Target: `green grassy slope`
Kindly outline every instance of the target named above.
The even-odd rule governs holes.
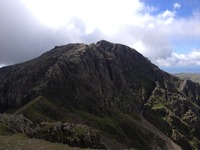
[[[5,136],[0,135],[0,149],[3,150],[36,150],[36,149],[41,150],[68,150],[75,149],[65,144],[55,143],[50,142],[42,140],[36,139],[32,139],[23,134],[16,134],[12,135],[3,135]],[[76,148],[78,150],[82,148]]]
[[[39,96],[22,107],[14,113],[15,115],[22,114],[27,118],[34,122],[35,123],[46,121],[51,122],[57,121],[66,122],[79,122],[78,117],[73,114],[67,109],[57,103],[55,103],[41,96]]]
[[[100,131],[104,137],[106,137],[114,142],[109,142],[110,146],[116,146],[118,142],[129,147],[135,147],[141,149],[151,149],[154,142],[156,141],[160,147],[164,146],[163,141],[154,135],[154,134],[143,127],[140,118],[133,113],[129,114],[124,114],[122,113],[114,117],[98,117],[94,115],[87,113],[87,112],[74,109],[68,110],[68,108],[59,106],[53,102],[43,97],[39,96],[25,105],[15,112],[15,115],[22,114],[29,119],[35,123],[44,121],[53,122],[59,121],[66,122],[70,121],[75,122],[76,120],[80,120],[85,124]]]
[[[144,127],[141,119],[133,113],[128,114],[124,114],[122,113],[114,117],[98,117],[85,112],[79,111],[75,112],[82,117],[86,122],[86,124],[91,126],[97,129],[102,132],[102,134],[114,139],[119,142],[130,147],[134,147],[138,149],[152,149],[153,145],[154,142],[158,143],[159,148],[160,146],[162,149],[164,145],[164,141],[163,141],[153,133]]]

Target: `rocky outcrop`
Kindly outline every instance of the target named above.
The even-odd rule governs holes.
[[[5,127],[3,128],[5,129],[1,128],[0,129],[1,130],[3,131],[4,129],[7,130],[3,132],[6,134],[8,134],[23,133],[28,134],[32,132],[34,128],[34,124],[28,119],[26,118],[22,115],[12,115],[4,114],[0,114],[0,127]]]
[[[55,122],[51,123],[47,122],[43,122],[39,124],[35,125],[28,119],[26,118],[22,115],[18,115],[0,114],[0,135],[6,135],[22,133],[27,135],[32,138],[41,139],[52,142],[56,142],[65,144],[69,145],[73,147],[87,148],[100,149],[105,149],[106,147],[102,144],[101,140],[101,136],[100,132],[85,125],[77,124],[65,123]]]
[[[200,134],[199,129],[200,121],[199,123],[200,116],[199,111],[200,113],[199,100],[199,84],[190,81],[175,79],[177,80],[171,80],[175,83],[170,83],[169,80],[165,80],[165,85],[158,84],[152,93],[144,108],[144,114],[147,119],[165,133],[169,137],[179,145],[185,150],[199,148],[199,134]],[[167,88],[169,85],[170,89]]]
[[[73,147],[89,148],[98,149],[105,149],[106,147],[102,144],[101,139],[100,133],[96,130],[92,129],[85,125],[76,124],[62,123],[56,122],[58,123],[52,123],[44,122],[38,125],[37,125],[33,132],[30,133],[29,136],[32,137],[40,139],[43,139],[47,141],[56,142],[67,144]]]

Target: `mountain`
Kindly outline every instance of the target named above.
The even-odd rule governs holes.
[[[200,83],[200,74],[196,73],[179,73],[174,75],[182,79],[188,80],[192,80],[194,82]]]
[[[135,50],[122,44],[116,44],[104,40],[89,45],[81,43],[77,43],[58,46],[37,58],[23,63],[1,68],[0,71],[0,112],[11,114],[15,116],[22,115],[33,123],[32,131],[22,133],[29,136],[53,142],[58,142],[78,147],[87,148],[96,148],[119,149],[133,148],[145,150],[154,149],[181,149],[185,150],[192,149],[200,149],[200,85],[189,80],[182,80],[161,70],[142,55]],[[8,124],[2,123],[3,127],[13,128]],[[68,132],[69,125],[65,125],[69,124],[74,133]]]

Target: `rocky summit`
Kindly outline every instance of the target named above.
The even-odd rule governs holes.
[[[104,40],[89,45],[80,43],[70,44],[58,46],[35,59],[22,63],[10,66],[4,67],[0,69],[0,113],[0,139],[7,138],[12,135],[20,134],[29,139],[34,138],[51,142],[56,142],[73,147],[99,149],[119,149],[156,150],[160,149],[175,150],[196,150],[200,149],[200,84],[187,80],[180,79],[161,70],[142,55],[135,50],[125,45],[112,43]],[[6,144],[0,144],[0,147],[7,149]],[[18,125],[19,130],[15,131],[15,124]],[[20,126],[15,120],[19,120]],[[20,140],[23,138],[15,138]],[[34,150],[34,143],[32,146]]]

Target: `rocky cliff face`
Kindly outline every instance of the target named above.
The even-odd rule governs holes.
[[[144,87],[146,89],[146,93],[142,93],[145,99],[151,92],[155,86],[154,80],[161,80],[162,76],[162,72],[157,67],[152,64],[140,54],[134,50],[124,45],[114,44],[105,41],[101,41],[96,44],[87,45],[83,44],[73,44],[57,47],[34,60],[29,61],[25,63],[3,68],[0,71],[0,91],[1,113],[11,107],[21,106],[23,104],[40,95],[42,95],[51,99],[57,99],[63,102],[85,110],[94,114],[102,115],[100,113],[112,115],[121,112],[127,112],[140,111],[144,103],[144,101],[139,94],[134,92],[133,90],[137,90]],[[129,101],[126,105],[120,101],[122,98]]]
[[[58,104],[77,116],[77,119],[100,130],[106,131],[109,134],[113,134],[111,137],[129,147],[134,147],[141,148],[140,144],[147,141],[146,145],[152,145],[152,139],[145,137],[142,139],[135,139],[138,143],[133,141],[135,137],[142,132],[145,125],[138,125],[137,122],[141,122],[140,117],[141,113],[149,121],[184,149],[192,149],[199,148],[200,132],[198,127],[200,126],[200,88],[199,84],[189,81],[185,81],[171,75],[161,70],[136,51],[124,45],[111,43],[106,41],[100,41],[95,44],[85,45],[87,44],[70,44],[62,46],[58,46],[37,58],[27,62],[3,68],[0,69],[0,111],[3,112],[10,110],[16,110],[25,106],[38,96],[42,96],[49,100],[52,104]],[[137,132],[132,128],[133,125],[137,126]],[[102,123],[96,124],[90,120],[98,122],[101,120]],[[150,137],[154,136],[151,132],[147,135]],[[126,137],[122,142],[120,138],[122,136]],[[123,116],[123,119],[119,119],[118,116]],[[108,121],[105,117],[109,117]],[[125,124],[127,128],[123,127]],[[126,131],[128,129],[132,131]]]

